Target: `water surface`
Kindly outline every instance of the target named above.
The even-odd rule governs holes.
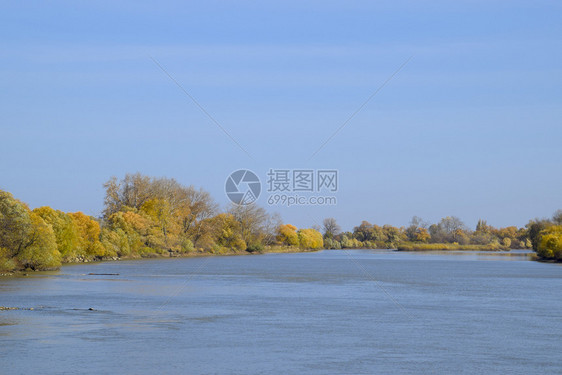
[[[0,311],[0,357],[2,373],[83,374],[115,373],[136,374],[252,374],[291,373],[324,374],[423,373],[446,374],[562,374],[560,347],[562,328],[562,269],[560,265],[529,261],[526,253],[434,252],[411,253],[379,250],[357,250],[251,256],[170,259],[110,262],[63,267],[60,272],[33,274],[26,278],[0,278],[0,305],[31,308],[35,310]],[[120,275],[91,275],[87,273],[116,273]]]

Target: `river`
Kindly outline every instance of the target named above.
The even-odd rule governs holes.
[[[381,250],[326,251],[310,253],[123,261],[64,266],[60,271],[34,274],[24,277],[0,278],[0,305],[34,309],[0,311],[0,367],[3,374],[374,374],[562,374],[562,265],[530,261],[525,252],[497,253],[471,252],[401,252]]]

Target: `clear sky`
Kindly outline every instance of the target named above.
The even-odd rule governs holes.
[[[0,187],[34,207],[49,205],[58,209],[100,215],[103,203],[103,182],[113,175],[122,176],[129,171],[176,178],[179,182],[204,187],[224,206],[228,201],[223,188],[229,172],[245,167],[264,177],[269,168],[338,168],[340,181],[336,207],[298,207],[278,209],[285,221],[304,228],[332,215],[347,230],[365,220],[379,224],[406,225],[414,214],[433,222],[447,215],[459,216],[472,228],[480,217],[495,226],[524,225],[530,218],[548,216],[562,205],[562,4],[558,1],[293,1],[266,2],[250,1],[161,2],[131,1],[3,2],[0,17]],[[245,155],[150,59],[152,55],[252,156]],[[310,155],[411,56],[409,63],[310,161]]]

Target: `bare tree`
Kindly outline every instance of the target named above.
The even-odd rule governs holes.
[[[553,222],[557,225],[562,225],[562,209],[559,209],[554,213],[552,218]]]
[[[323,230],[324,236],[328,237],[332,237],[337,235],[342,232],[341,231],[341,227],[337,224],[336,219],[332,218],[327,218],[323,220]]]
[[[262,240],[266,237],[268,229],[268,221],[270,220],[270,216],[266,211],[266,210],[254,203],[247,205],[240,205],[232,204],[228,212],[233,215],[240,224],[241,234],[244,241],[249,245],[255,242],[258,242]]]

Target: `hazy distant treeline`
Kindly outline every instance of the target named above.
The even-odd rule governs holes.
[[[475,229],[471,230],[457,217],[444,217],[437,223],[427,223],[417,216],[413,217],[408,227],[397,228],[389,225],[380,226],[364,221],[351,232],[341,232],[334,218],[324,220],[324,244],[326,248],[396,248],[405,250],[470,249],[495,250],[520,249],[534,249],[541,258],[547,259],[562,260],[562,210],[557,210],[551,219],[538,219],[530,220],[528,224],[522,228],[511,226],[503,228],[496,228],[490,225],[484,220],[479,220]]]

